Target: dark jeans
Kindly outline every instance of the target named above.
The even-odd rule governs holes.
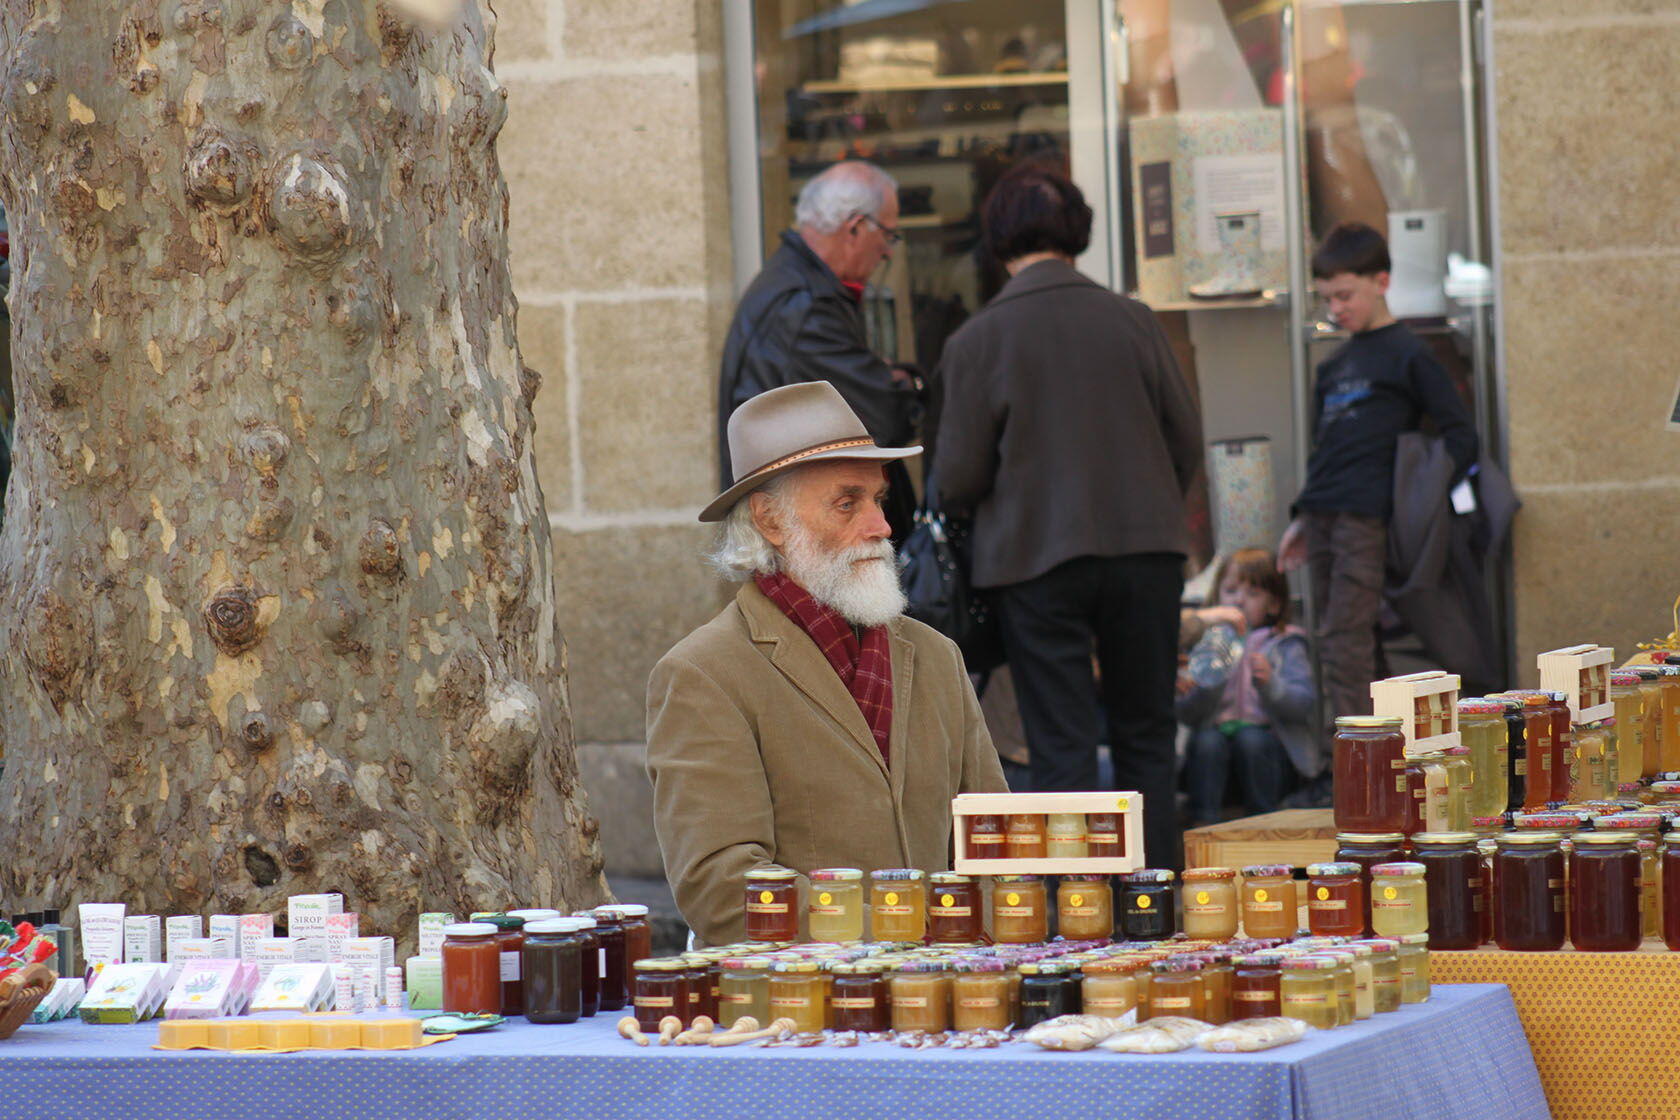
[[[1386,556],[1386,522],[1375,518],[1346,513],[1309,512],[1305,513],[1311,593],[1315,619],[1317,657],[1322,668],[1326,723],[1332,725],[1336,716],[1370,714],[1370,685],[1382,675],[1378,630]]]
[[[1138,791],[1144,796],[1146,857],[1151,867],[1181,868],[1182,849],[1176,809],[1174,692],[1183,558],[1174,554],[1143,554],[1119,557],[1079,557],[1031,580],[993,589],[1030,754],[1033,786],[1036,791],[1089,791],[1097,788],[1097,747],[1107,734],[1113,757],[1114,788]],[[1100,691],[1092,666],[1093,649],[1101,671]]]
[[[1221,821],[1230,780],[1234,778],[1243,806],[1249,815],[1275,811],[1295,783],[1295,770],[1279,738],[1268,726],[1245,725],[1228,735],[1212,725],[1198,730],[1190,737],[1185,768],[1190,818],[1194,826]]]

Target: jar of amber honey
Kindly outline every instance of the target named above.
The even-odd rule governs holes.
[[[1280,965],[1284,958],[1281,954],[1264,952],[1237,956],[1233,962],[1234,969],[1232,987],[1233,1017],[1239,1019],[1281,1016],[1280,993]]]
[[[1405,837],[1399,832],[1371,834],[1346,833],[1338,834],[1335,861],[1358,863],[1361,869],[1364,933],[1371,934],[1370,902],[1371,896],[1370,868],[1378,864],[1398,861],[1405,858]]]
[[[1047,844],[1045,832],[1046,823],[1044,814],[1008,814],[1005,819],[1005,854],[1008,859],[1041,859],[1047,856]]]
[[[1495,942],[1506,951],[1554,951],[1561,948],[1565,935],[1565,872],[1560,835],[1544,832],[1516,832],[1497,836],[1495,859]]]
[[[1307,867],[1308,925],[1313,935],[1326,936],[1359,937],[1363,931],[1364,888],[1361,865],[1350,862],[1313,863]]]
[[[1083,976],[1081,984],[1083,1014],[1117,1019],[1137,1006],[1138,996],[1134,961],[1107,959],[1088,962],[1082,970]]]
[[[851,868],[824,868],[811,871],[807,913],[810,939],[819,942],[845,942],[862,940],[864,927],[864,906],[862,892],[863,871]]]
[[[871,935],[874,940],[886,942],[921,942],[927,930],[927,889],[925,873],[918,868],[878,869],[871,873]]]
[[[1482,859],[1476,834],[1469,832],[1420,833],[1412,838],[1416,861],[1425,868],[1429,943],[1432,948],[1453,950],[1472,949],[1483,943],[1483,904]]]
[[[1333,746],[1334,789],[1333,794],[1335,824],[1339,830],[1357,832],[1398,832],[1407,830],[1411,809],[1405,771],[1403,721],[1398,718],[1367,716],[1338,716]]]
[[[1107,879],[1101,876],[1066,875],[1062,877],[1057,891],[1058,911],[1058,933],[1069,940],[1107,940],[1113,937],[1115,927],[1112,889]]]
[[[995,942],[1003,944],[1039,943],[1048,940],[1048,911],[1046,886],[1041,878],[1035,875],[1004,875],[994,877],[992,892],[992,937]]]
[[[966,849],[967,858],[984,860],[1005,858],[1005,828],[1003,814],[974,814],[962,817],[965,827]]]
[[[1378,936],[1396,938],[1410,934],[1427,932],[1428,923],[1427,894],[1424,865],[1415,862],[1403,861],[1372,867],[1373,899],[1373,923]]]
[[[832,967],[833,987],[829,1000],[834,1030],[873,1032],[885,1031],[891,1028],[890,989],[885,973],[887,966],[879,961],[865,960],[836,964]]]
[[[441,949],[442,969],[442,1002],[444,1012],[498,1014],[502,1011],[502,985],[497,926],[486,922],[450,924],[444,927],[444,941]]]
[[[937,961],[911,961],[900,965],[891,977],[891,1022],[893,1031],[905,1031],[937,1032],[950,1029],[950,979],[944,963]]]
[[[1645,719],[1640,686],[1641,680],[1637,673],[1624,671],[1610,674],[1611,696],[1617,733],[1617,749],[1621,782],[1628,783],[1644,778],[1654,778],[1660,771],[1660,758],[1653,752],[1647,753],[1645,741]]]
[[[764,867],[748,873],[745,892],[745,918],[746,940],[756,942],[794,942],[800,940],[797,874],[786,868]]]
[[[1251,938],[1287,938],[1293,936],[1298,927],[1298,901],[1292,866],[1284,865],[1252,865],[1244,868],[1241,892],[1242,922],[1245,935]]]
[[[929,877],[930,893],[928,908],[928,920],[930,939],[933,943],[968,944],[984,940],[984,916],[979,887],[970,877],[943,871]]]
[[[1087,854],[1090,858],[1097,859],[1121,858],[1126,854],[1121,829],[1121,816],[1117,813],[1086,813],[1085,836]]]
[[[662,1018],[674,1015],[688,1024],[687,1011],[689,1000],[686,963],[679,958],[653,958],[632,962],[632,1004],[638,1025],[644,1032],[657,1033]]]
[[[1149,1018],[1174,1016],[1205,1020],[1205,991],[1201,971],[1203,966],[1201,961],[1182,957],[1175,957],[1153,963],[1150,989]]]
[[[1225,941],[1236,937],[1239,921],[1239,908],[1236,885],[1236,871],[1231,868],[1208,867],[1186,869],[1182,876],[1183,932],[1192,938],[1214,941]]]
[[[1640,912],[1640,859],[1635,836],[1629,832],[1578,833],[1574,839],[1570,889],[1570,937],[1577,951],[1630,951],[1638,948],[1642,935]]]
[[[980,958],[962,961],[951,979],[951,1026],[955,1031],[1007,1030],[1011,1022],[1010,1005],[1010,982],[1003,960]]]
[[[769,1012],[772,1017],[793,1019],[796,1033],[814,1033],[824,1029],[826,1014],[825,1004],[826,984],[817,962],[808,960],[778,962],[772,966],[768,988]]]

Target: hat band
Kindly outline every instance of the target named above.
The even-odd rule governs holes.
[[[751,473],[748,477],[753,477],[768,472],[777,470],[816,455],[847,448],[865,446],[874,446],[873,438],[867,437],[857,438],[823,444],[797,452],[766,464]]]

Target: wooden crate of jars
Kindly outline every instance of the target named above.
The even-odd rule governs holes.
[[[1614,658],[1614,650],[1609,647],[1586,644],[1540,653],[1537,658],[1541,689],[1563,693],[1570,707],[1574,723],[1584,724],[1614,717],[1614,706],[1610,697],[1609,675]]]
[[[1142,823],[1143,797],[1137,792],[1096,792],[960,794],[953,801],[956,873],[985,875],[1123,874],[1145,866]]]
[[[1443,751],[1461,745],[1457,708],[1461,677],[1440,671],[1427,671],[1375,681],[1370,686],[1373,716],[1402,719],[1406,756]]]

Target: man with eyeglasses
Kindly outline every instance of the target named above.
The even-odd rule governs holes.
[[[725,344],[720,373],[717,425],[723,488],[733,485],[727,448],[728,417],[744,402],[771,389],[802,382],[826,381],[835,386],[880,447],[901,447],[911,445],[920,411],[921,381],[913,369],[891,366],[868,347],[862,304],[864,285],[903,238],[897,226],[899,207],[895,181],[877,167],[862,161],[844,161],[827,169],[803,186],[795,210],[795,229],[782,233],[780,244],[740,299]],[[887,515],[895,543],[909,532],[915,501],[904,465],[894,460],[888,467],[889,493]]]

